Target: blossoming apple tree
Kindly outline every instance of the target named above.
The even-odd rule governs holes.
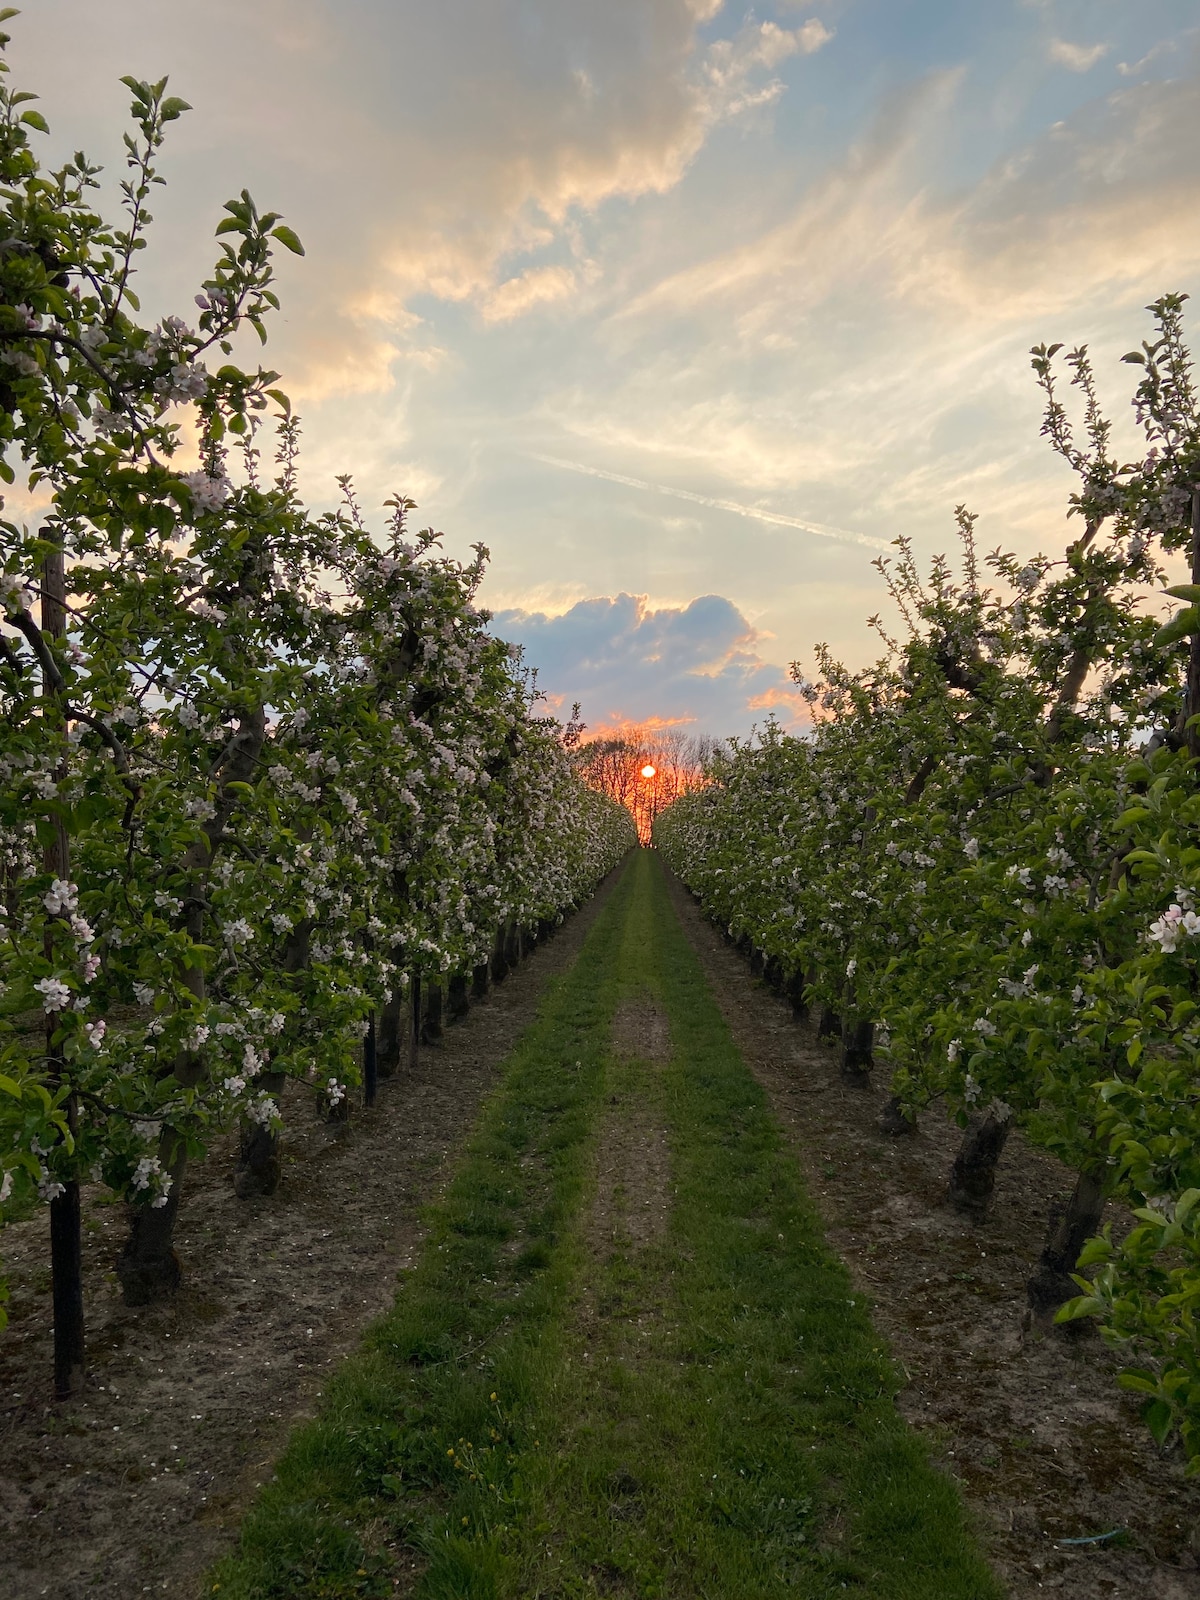
[[[949,1197],[968,1213],[984,1209],[1008,1131],[1017,1124],[1077,1174],[1074,1193],[1031,1276],[1028,1295],[1036,1316],[1094,1316],[1131,1354],[1123,1382],[1146,1395],[1146,1419],[1161,1440],[1177,1428],[1193,1464],[1200,1463],[1200,1166],[1195,1158],[1200,1057],[1200,794],[1200,418],[1182,323],[1183,295],[1167,295],[1153,306],[1154,336],[1126,359],[1141,371],[1133,403],[1145,451],[1129,464],[1117,461],[1086,348],[1066,356],[1083,407],[1083,439],[1077,438],[1057,382],[1059,346],[1032,352],[1046,401],[1044,433],[1079,478],[1069,509],[1079,531],[1062,553],[1021,562],[999,551],[979,560],[973,518],[960,508],[962,575],[941,557],[923,579],[907,545],[880,566],[902,625],[876,665],[851,674],[820,650],[816,683],[793,669],[816,720],[811,737],[789,738],[776,729],[731,750],[717,783],[678,802],[658,823],[661,848],[716,918],[822,1010],[825,1032],[841,1025],[843,1071],[858,1082],[875,1064],[889,1073],[893,1095],[884,1124],[902,1134],[924,1104],[943,1100],[965,1126]],[[1133,1205],[1138,1225],[1120,1245],[1099,1225],[1106,1200]],[[1151,604],[1163,588],[1182,608],[1165,627]],[[1191,582],[1169,584],[1168,569],[1183,560]]]
[[[295,233],[244,193],[225,207],[215,268],[197,291],[194,316],[142,324],[134,283],[166,128],[189,108],[159,84],[127,80],[133,111],[119,225],[97,211],[99,172],[80,155],[47,173],[31,145],[47,128],[30,95],[0,84],[0,166],[5,225],[0,251],[0,477],[31,497],[33,526],[0,520],[0,845],[4,874],[0,956],[0,1207],[35,1195],[50,1206],[58,1393],[70,1393],[83,1366],[80,1185],[101,1182],[131,1201],[132,1228],[118,1268],[130,1301],[171,1291],[179,1276],[171,1235],[187,1166],[217,1128],[241,1122],[248,1192],[269,1181],[285,1083],[297,1079],[326,1111],[344,1104],[377,1016],[420,982],[470,972],[488,959],[498,928],[552,923],[580,901],[633,841],[629,816],[576,780],[555,724],[537,716],[527,681],[475,601],[487,551],[465,565],[442,555],[434,533],[408,534],[409,501],[393,499],[387,526],[372,532],[346,479],[340,509],[313,516],[297,493],[298,426],[275,373],[234,359],[276,307],[273,251],[303,252]]]

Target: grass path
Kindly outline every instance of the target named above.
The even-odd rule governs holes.
[[[482,1115],[459,1174],[436,1210],[424,1254],[358,1355],[331,1382],[319,1417],[297,1433],[245,1523],[240,1548],[207,1578],[203,1592],[247,1600],[411,1594],[426,1600],[559,1600],[588,1595],[706,1600],[858,1594],[878,1600],[998,1600],[1001,1592],[968,1535],[956,1491],[894,1411],[897,1377],[841,1265],[830,1254],[762,1093],[742,1063],[668,900],[656,857],[640,851],[596,923],[574,968],[554,985]]]

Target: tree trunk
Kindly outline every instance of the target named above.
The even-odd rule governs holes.
[[[180,1266],[171,1241],[187,1164],[186,1145],[170,1126],[162,1128],[159,1145],[159,1161],[172,1180],[166,1204],[158,1209],[146,1204],[134,1206],[131,1231],[116,1264],[126,1304],[141,1305],[174,1293],[181,1280]],[[203,944],[207,881],[220,841],[237,805],[239,792],[230,785],[248,782],[255,774],[266,736],[266,711],[262,705],[240,715],[237,732],[225,751],[216,775],[219,788],[215,815],[204,824],[201,838],[188,849],[182,862],[191,885],[184,912],[184,931],[195,944]],[[176,1058],[172,1074],[185,1089],[199,1084],[206,1075],[205,1061],[197,1054],[184,1051]],[[199,1000],[207,995],[203,968],[184,968],[182,980]]]
[[[1013,1125],[1011,1117],[999,1119],[989,1112],[972,1122],[965,1133],[950,1174],[947,1197],[956,1210],[977,1220],[985,1216],[990,1204],[995,1184],[995,1171]]]
[[[848,1021],[844,1024],[842,1035],[841,1074],[843,1082],[861,1087],[869,1083],[871,1070],[873,1066],[873,1043],[874,1023],[860,1020],[852,1023]]]
[[[171,1129],[164,1129],[159,1142],[159,1157],[163,1170],[170,1174],[171,1182],[165,1205],[156,1208],[147,1203],[132,1205],[130,1233],[115,1266],[125,1302],[129,1306],[140,1306],[171,1296],[179,1286],[182,1276],[180,1264],[173,1246],[173,1234],[187,1161],[186,1148]]]
[[[426,986],[424,1003],[422,1011],[421,1042],[426,1045],[439,1045],[443,1037],[444,1025],[444,993],[442,983],[430,981]]]
[[[489,965],[486,961],[474,967],[471,984],[472,996],[476,1001],[484,999],[487,995],[490,983]]]
[[[362,1071],[364,1106],[369,1107],[374,1105],[377,1093],[378,1077],[378,1058],[375,1014],[373,1010],[368,1019],[367,1030],[363,1043],[362,1060]]]
[[[456,974],[450,979],[447,997],[447,1014],[450,1022],[460,1022],[468,1014],[470,1007],[469,981],[464,975]]]
[[[1087,1240],[1098,1231],[1107,1196],[1103,1182],[1089,1172],[1080,1172],[1069,1201],[1052,1205],[1046,1242],[1037,1266],[1027,1285],[1028,1302],[1035,1317],[1044,1321],[1050,1320],[1057,1308],[1080,1292],[1070,1275]]]
[[[50,1202],[50,1219],[54,1329],[54,1390],[56,1399],[66,1399],[80,1392],[84,1378],[85,1335],[82,1282],[80,1187],[76,1180],[66,1183],[63,1193]]]
[[[54,1324],[54,1390],[56,1399],[65,1399],[81,1390],[84,1375],[85,1337],[83,1304],[80,1187],[76,1177],[65,1177],[63,1193],[50,1202],[50,1235]],[[50,550],[43,561],[41,615],[41,629],[52,643],[63,638],[66,630],[66,593],[64,556],[61,547]],[[56,816],[43,854],[45,868],[54,879],[70,880],[70,847],[62,816]],[[48,670],[43,674],[42,691],[45,718],[66,746],[66,698]],[[45,1014],[46,1066],[51,1083],[61,1084],[68,1067],[60,1045],[53,1042],[59,1021],[55,1014]],[[54,924],[48,918],[44,934],[44,954],[52,964],[57,956]],[[65,1106],[69,1126],[74,1133],[78,1107],[72,1094]],[[60,784],[67,779],[66,761],[60,761],[54,776]]]
[[[234,1181],[235,1192],[239,1198],[246,1199],[272,1195],[276,1190],[281,1176],[281,1159],[278,1135],[263,1125],[246,1120],[241,1125],[239,1155]],[[264,1072],[255,1081],[256,1085],[277,1100],[285,1086],[288,1077],[282,1072]]]
[[[828,1006],[822,1006],[819,1016],[818,1027],[818,1040],[824,1040],[839,1036],[842,1030],[842,1025],[840,1016]]]
[[[793,1019],[798,1022],[807,1018],[809,1009],[805,996],[805,976],[802,970],[796,970],[785,983],[784,992],[791,1003]]]
[[[898,1096],[892,1095],[886,1102],[880,1115],[878,1124],[881,1132],[892,1137],[901,1137],[915,1134],[917,1130],[916,1116],[906,1113]]]
[[[422,980],[420,974],[414,974],[409,982],[410,996],[409,1026],[407,1056],[409,1071],[414,1074],[418,1066],[421,1035],[422,1001]]]
[[[406,1042],[405,1033],[406,991],[397,983],[391,997],[382,1008],[376,1054],[376,1069],[379,1078],[390,1078],[399,1069]]]
[[[507,940],[505,927],[501,927],[497,932],[491,960],[491,974],[493,983],[502,983],[508,975],[510,968],[506,948]]]

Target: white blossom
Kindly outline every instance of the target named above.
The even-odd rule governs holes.
[[[18,575],[9,573],[0,573],[0,600],[7,608],[27,611],[32,608],[35,596]]]
[[[1176,951],[1181,934],[1185,931],[1184,925],[1184,913],[1178,904],[1174,903],[1148,928],[1147,935],[1151,941],[1158,943],[1164,954]]]
[[[193,509],[197,511],[217,511],[224,505],[232,491],[232,484],[224,474],[211,475],[202,470],[184,475],[182,481],[190,490]]]
[[[75,884],[66,880],[55,878],[50,888],[43,897],[43,903],[50,913],[55,915],[75,913],[77,906],[78,889]]]
[[[43,1010],[48,1015],[65,1009],[70,1001],[71,991],[68,985],[58,978],[47,977],[34,984],[34,988],[42,995]]]

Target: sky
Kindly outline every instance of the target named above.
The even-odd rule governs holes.
[[[172,128],[139,289],[147,315],[186,311],[211,260],[222,201],[246,187],[301,234],[307,256],[280,263],[282,308],[266,351],[305,422],[303,489],[314,508],[333,503],[335,475],[350,471],[367,508],[407,492],[457,556],[480,540],[492,553],[483,595],[501,635],[523,645],[552,709],[579,701],[593,730],[632,719],[737,735],[771,714],[792,728],[804,721],[787,666],[811,667],[817,640],[852,667],[876,655],[865,618],[888,604],[871,562],[904,534],[923,560],[954,545],[954,506],[975,510],[984,548],[1062,549],[1070,474],[1039,435],[1041,408],[1027,353],[1039,341],[1091,346],[1106,402],[1124,430],[1133,380],[1119,358],[1150,331],[1145,305],[1166,291],[1200,292],[1200,16],[1194,0],[771,0],[752,9],[728,0],[437,0],[34,0],[10,23],[12,83],[41,94],[47,160],[79,147],[120,177],[127,74],[169,81],[194,109]]]

